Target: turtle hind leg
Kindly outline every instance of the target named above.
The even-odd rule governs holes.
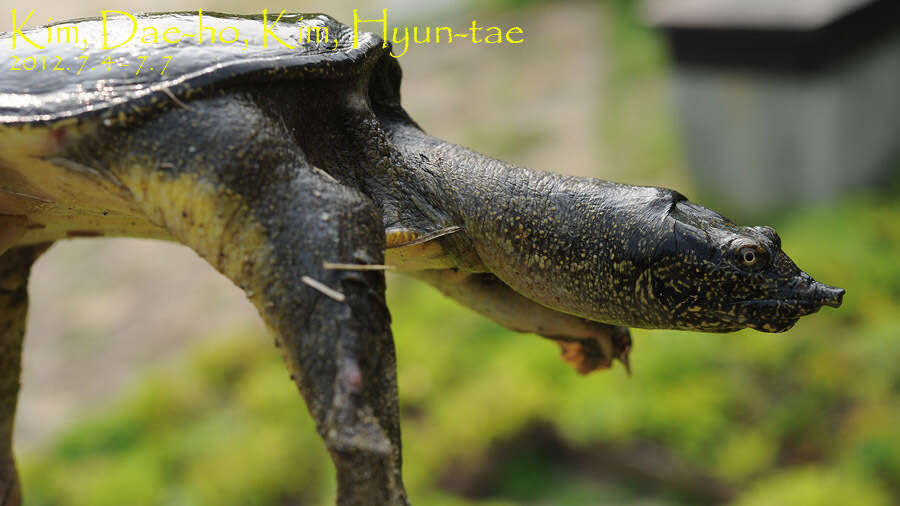
[[[35,259],[46,249],[48,245],[13,248],[0,256],[0,506],[19,506],[21,502],[21,492],[12,449],[12,435],[20,381],[21,358],[28,302],[27,283],[31,267]]]

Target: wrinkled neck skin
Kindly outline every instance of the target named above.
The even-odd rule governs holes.
[[[816,282],[783,253],[779,236],[770,227],[741,227],[709,209],[690,202],[678,192],[662,188],[623,185],[590,178],[568,176],[517,167],[427,135],[401,108],[399,91],[401,72],[395,60],[385,57],[368,79],[350,83],[345,104],[335,107],[333,86],[321,86],[321,99],[302,100],[308,116],[327,120],[322,128],[296,129],[313,162],[362,189],[382,210],[386,230],[405,228],[427,233],[458,225],[462,231],[437,238],[446,256],[444,265],[471,272],[490,272],[525,297],[554,310],[605,323],[634,327],[730,332],[748,327],[767,332],[785,332],[801,317],[815,312],[823,305],[838,307],[845,291]]]
[[[824,305],[839,307],[845,291],[814,281],[781,250],[781,240],[771,227],[742,227],[666,188],[623,185],[592,178],[567,176],[517,167],[424,134],[414,123],[382,114],[379,119],[402,160],[395,188],[417,196],[398,200],[400,222],[404,215],[435,226],[460,225],[464,232],[439,238],[460,269],[491,272],[522,295],[549,308],[599,322],[634,327],[729,332],[747,327],[766,332],[782,332],[791,328],[800,317],[816,312]]]
[[[569,176],[517,167],[427,135],[414,125],[383,120],[390,139],[401,153],[415,180],[407,182],[428,195],[427,200],[450,215],[437,218],[460,226],[482,265],[459,263],[465,269],[490,271],[523,295],[549,308],[602,322],[641,327],[671,327],[675,324],[660,307],[647,302],[654,297],[649,278],[642,276],[652,259],[647,253],[655,249],[666,228],[672,229],[667,214],[677,193],[665,189],[623,185],[595,179]],[[462,247],[449,243],[448,250],[459,251]]]

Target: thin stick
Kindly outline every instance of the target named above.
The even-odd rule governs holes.
[[[435,239],[440,237],[454,233],[463,229],[459,226],[452,226],[432,232],[410,241],[403,243],[389,246],[385,249],[390,249],[411,246],[421,244]]]
[[[174,102],[181,107],[189,111],[193,111],[193,109],[189,107],[180,100],[173,94],[169,88],[164,87],[159,89],[170,98]]]
[[[340,292],[331,288],[316,280],[307,276],[302,276],[301,279],[307,285],[319,291],[323,294],[339,302],[343,302],[346,300],[346,296]]]
[[[371,271],[394,270],[395,266],[391,265],[373,264],[357,264],[341,263],[323,262],[323,268],[327,270],[348,270]]]

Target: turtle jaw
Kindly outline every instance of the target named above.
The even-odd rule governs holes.
[[[823,306],[840,307],[845,290],[818,282],[802,272],[792,280],[787,289],[777,298],[740,301],[727,306],[727,310],[719,313],[720,317],[756,330],[766,332],[783,332],[792,328],[800,318],[818,312]]]
[[[763,332],[772,333],[779,333],[788,331],[796,324],[800,317],[794,318],[778,320],[773,320],[762,323],[748,322],[748,328]]]
[[[784,332],[791,329],[797,322],[802,315],[811,314],[817,311],[820,307],[805,307],[797,304],[798,311],[793,308],[796,301],[769,300],[742,301],[731,305],[727,311],[720,311],[715,313],[716,318],[729,323],[729,331],[733,331],[748,328],[763,332],[774,333]],[[802,314],[788,315],[797,311]]]

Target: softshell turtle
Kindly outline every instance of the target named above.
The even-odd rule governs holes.
[[[205,13],[201,23],[218,31],[231,26],[242,38],[233,44],[200,40],[198,12],[138,15],[137,38],[150,26],[189,35],[172,44],[133,43],[102,51],[102,20],[86,19],[56,25],[77,27],[80,44],[35,46],[22,39],[45,42],[47,27],[0,36],[3,48],[19,35],[14,57],[0,63],[0,252],[0,386],[0,501],[5,506],[21,504],[11,445],[27,299],[26,286],[31,263],[54,241],[70,237],[128,236],[175,240],[190,247],[246,292],[274,335],[337,468],[339,505],[408,504],[402,482],[394,351],[385,299],[384,265],[423,279],[462,303],[511,328],[555,339],[581,373],[610,366],[614,358],[626,359],[631,343],[627,327],[686,329],[724,333],[747,327],[769,332],[783,331],[823,305],[839,306],[844,291],[815,282],[782,252],[779,236],[769,227],[742,227],[666,188],[632,186],[520,168],[427,135],[400,106],[401,68],[378,36],[354,31],[324,15],[239,16]],[[130,18],[108,19],[107,42],[122,41],[135,27]]]

